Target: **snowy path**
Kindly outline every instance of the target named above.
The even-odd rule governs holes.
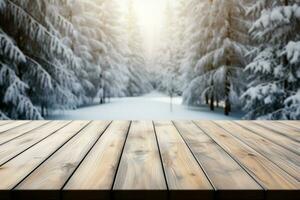
[[[209,120],[232,119],[239,119],[243,116],[240,114],[232,114],[232,116],[227,117],[223,115],[223,111],[222,109],[212,112],[206,106],[199,108],[194,108],[188,107],[181,105],[181,98],[179,97],[173,99],[173,112],[170,112],[170,98],[163,94],[156,92],[151,93],[141,97],[115,98],[110,101],[112,102],[102,105],[98,105],[87,107],[82,108],[75,110],[62,111],[58,111],[54,113],[50,117],[50,119],[57,119],[62,120],[66,119],[79,120],[125,120],[187,120],[208,119]]]

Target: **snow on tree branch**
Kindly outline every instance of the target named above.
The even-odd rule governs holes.
[[[288,59],[291,64],[295,64],[300,63],[300,42],[296,42],[290,41],[292,42],[289,42],[285,48],[283,53],[286,54],[286,55]]]
[[[7,0],[8,3],[5,14],[7,18],[11,19],[17,27],[23,30],[25,34],[29,36],[31,40],[35,41],[39,44],[43,46],[40,47],[43,48],[45,52],[49,52],[48,48],[46,49],[47,46],[41,44],[47,43],[50,47],[50,53],[57,55],[65,59],[74,69],[78,68],[80,64],[76,61],[78,60],[74,55],[72,51],[61,42],[61,40],[51,33],[35,19],[28,13],[19,6],[11,1]]]
[[[3,32],[1,28],[0,29],[0,55],[5,56],[6,58],[11,60],[17,63],[26,62],[26,59],[24,55],[21,51],[17,46],[15,46],[14,42]]]
[[[299,21],[300,19],[300,6],[296,4],[292,5],[294,6],[281,6],[266,10],[263,11],[262,14],[259,19],[255,22],[250,30],[250,32],[253,36],[254,38],[261,39],[272,36],[274,38],[271,40],[277,39],[283,36],[288,32],[292,30],[293,27],[290,26],[290,24],[295,23],[295,20]]]

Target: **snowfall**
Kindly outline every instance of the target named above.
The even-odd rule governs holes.
[[[209,110],[208,106],[198,107],[189,107],[182,105],[182,97],[176,97],[172,99],[172,109],[170,97],[156,91],[154,91],[146,95],[139,97],[113,98],[105,104],[100,105],[100,104],[74,110],[56,111],[50,115],[49,119],[64,120],[198,120],[234,120],[241,119],[243,115],[241,112],[234,112],[228,117],[223,115],[223,109],[220,108],[213,112]]]

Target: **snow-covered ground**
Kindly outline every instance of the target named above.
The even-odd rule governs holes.
[[[77,120],[143,120],[195,120],[199,119],[216,120],[222,120],[226,119],[230,120],[237,119],[241,119],[242,115],[241,113],[232,113],[232,115],[228,117],[224,116],[222,109],[218,109],[214,112],[211,112],[207,106],[200,107],[186,107],[181,104],[182,100],[181,97],[173,98],[173,110],[171,113],[170,104],[170,97],[155,91],[151,93],[140,97],[117,98],[113,98],[109,103],[102,105],[98,105],[81,108],[76,110],[58,111],[55,112],[48,118],[53,119],[58,119],[62,120],[66,119]]]

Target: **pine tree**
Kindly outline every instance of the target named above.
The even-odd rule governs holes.
[[[96,3],[102,8],[102,12],[96,15],[102,23],[101,28],[101,42],[105,45],[106,51],[100,56],[101,63],[102,73],[104,88],[104,93],[106,97],[118,97],[127,96],[128,94],[127,88],[129,80],[129,75],[130,73],[126,64],[127,64],[126,52],[128,52],[128,47],[126,41],[126,36],[123,30],[123,27],[121,22],[122,18],[122,11],[119,3],[115,0],[97,0]]]
[[[41,116],[39,112],[33,105],[30,99],[26,95],[26,90],[28,89],[28,85],[21,80],[16,73],[15,70],[18,64],[26,62],[26,57],[8,36],[0,29],[0,109],[0,119],[6,119],[10,118],[21,119],[41,119]],[[2,3],[2,9],[4,6]]]
[[[191,65],[191,68],[186,72],[189,74],[196,74],[191,76],[192,80],[184,93],[185,102],[191,104],[198,103],[201,96],[207,103],[210,99],[210,108],[214,111],[214,103],[223,100],[225,104],[224,112],[227,116],[231,110],[232,105],[242,91],[244,87],[242,79],[242,70],[246,64],[246,60],[245,56],[248,52],[247,22],[244,17],[243,1],[225,0],[213,0],[211,1],[206,1],[202,3],[198,3],[198,6],[194,6],[194,13],[201,13],[201,16],[195,16],[195,22],[190,29],[190,32],[194,32],[191,46],[186,64]],[[199,12],[201,10],[206,14]]]
[[[263,8],[260,16],[254,23],[250,31],[253,37],[261,44],[256,52],[255,59],[247,66],[246,70],[251,74],[250,78],[251,82],[248,90],[244,93],[242,97],[245,102],[245,110],[248,112],[246,118],[251,119],[263,118],[264,119],[300,119],[299,88],[300,88],[299,63],[299,42],[300,36],[299,32],[300,14],[300,5],[298,1],[289,0],[279,1],[272,2],[271,6],[266,6]],[[260,1],[255,4],[264,3],[264,1]]]
[[[206,81],[204,81],[207,77],[200,72],[196,70],[195,66],[200,58],[205,55],[207,43],[210,39],[210,33],[207,29],[209,25],[210,19],[210,12],[212,4],[208,1],[204,1],[200,2],[196,0],[187,0],[185,7],[181,9],[187,10],[186,15],[184,35],[185,40],[182,47],[185,51],[181,64],[181,68],[183,76],[182,77],[185,83],[183,93],[183,103],[189,105],[197,105],[202,104],[204,99],[208,105],[208,94],[203,92],[208,85],[206,85]]]
[[[179,28],[179,21],[176,21],[179,14],[175,12],[175,7],[168,0],[165,9],[165,18],[163,26],[164,30],[162,34],[162,40],[161,38],[162,43],[157,55],[157,65],[159,70],[157,75],[159,84],[158,85],[158,89],[164,92],[170,93],[171,91],[175,94],[182,94],[182,85],[180,81],[180,58],[181,60],[180,53],[180,37],[179,32],[181,31]]]
[[[144,51],[142,44],[142,40],[140,28],[138,23],[138,19],[136,15],[136,11],[133,4],[135,0],[130,0],[127,4],[128,6],[127,12],[125,16],[125,23],[127,26],[125,27],[127,35],[127,39],[128,51],[126,56],[128,59],[127,65],[129,72],[128,95],[131,96],[137,96],[148,92],[152,90],[152,86],[150,82],[149,72],[145,68],[146,62],[145,64]]]
[[[69,38],[69,45],[73,50],[76,55],[81,59],[82,63],[82,68],[77,71],[81,84],[85,92],[85,96],[88,98],[86,103],[92,102],[102,88],[101,84],[103,81],[100,75],[103,73],[101,65],[101,56],[107,51],[106,47],[101,40],[102,34],[101,26],[104,26],[100,18],[94,17],[103,12],[100,6],[92,1],[74,1],[70,6],[69,11],[70,21],[73,25],[77,31],[74,37]]]
[[[36,119],[46,115],[46,109],[65,108],[76,107],[79,102],[74,94],[79,91],[78,81],[73,72],[81,66],[72,52],[64,43],[62,39],[63,35],[72,34],[73,28],[71,24],[59,13],[59,9],[65,2],[56,0],[50,2],[45,0],[41,1],[30,1],[4,0],[5,6],[1,13],[1,17],[0,24],[5,32],[12,38],[12,42],[20,49],[25,58],[22,63],[17,63],[13,61],[8,62],[9,66],[13,64],[15,67],[11,69],[20,81],[21,81],[28,87],[23,87],[22,91],[23,99],[19,99],[19,103],[24,102],[19,106],[23,113],[19,115],[6,111],[7,116],[14,118]],[[0,60],[7,62],[7,55]],[[2,48],[6,49],[8,43],[4,43]],[[9,109],[12,105],[5,105]],[[15,94],[10,96],[17,96],[17,90]],[[4,104],[7,100],[3,99]],[[32,111],[34,106],[34,112]]]

